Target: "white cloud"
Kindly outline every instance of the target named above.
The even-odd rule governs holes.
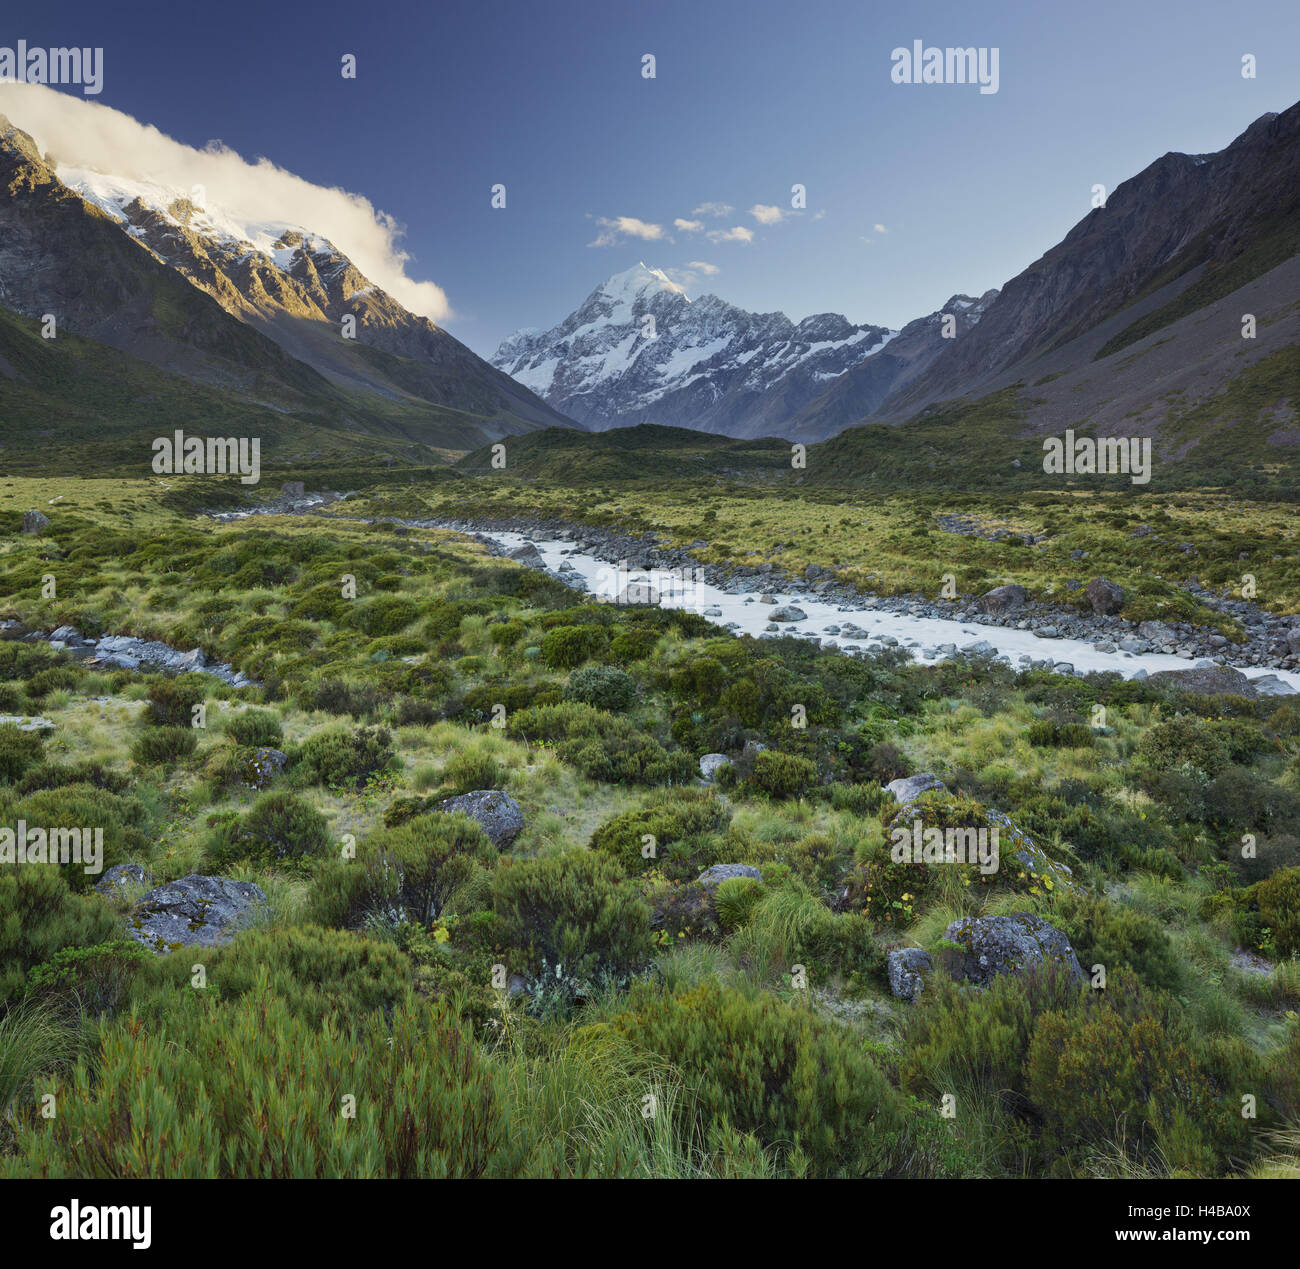
[[[876,232],[883,234],[889,232],[884,225],[877,223],[873,227]]]
[[[717,230],[709,231],[708,236],[709,240],[715,243],[731,242],[752,243],[754,236],[753,231],[743,226],[736,226],[726,230]]]
[[[589,246],[600,247],[617,245],[627,237],[633,237],[648,241],[658,241],[665,236],[661,225],[645,222],[636,217],[620,216],[614,218],[596,217],[596,223],[602,230]]]
[[[825,214],[826,214],[825,209],[819,209],[812,217],[812,221],[819,221],[824,218]]]
[[[361,195],[312,183],[261,157],[252,163],[216,140],[201,151],[178,141],[122,112],[42,85],[0,84],[0,109],[60,165],[88,168],[189,191],[196,185],[204,186],[211,205],[242,221],[284,223],[322,234],[349,257],[359,270],[411,311],[439,322],[451,315],[445,291],[432,282],[414,280],[406,271],[412,257],[398,245],[405,228]]]
[[[674,227],[680,231],[685,232],[698,232],[703,229],[703,222],[700,220],[692,220],[679,217],[674,220]]]
[[[774,225],[783,219],[784,214],[780,206],[756,204],[750,209],[749,214],[755,218],[761,225]]]
[[[706,202],[693,209],[692,215],[697,216],[703,215],[715,218],[722,218],[730,215],[735,210],[731,205],[718,202]]]
[[[720,271],[719,267],[709,263],[701,261],[691,261],[687,263],[689,268],[696,271],[701,274],[708,276],[716,275]]]

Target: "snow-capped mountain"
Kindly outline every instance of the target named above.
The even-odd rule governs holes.
[[[745,437],[780,433],[785,418],[829,383],[887,346],[897,333],[881,326],[855,325],[839,314],[817,314],[795,323],[782,313],[751,313],[710,294],[694,300],[662,271],[641,263],[604,281],[564,322],[545,332],[523,330],[504,340],[490,361],[567,415],[596,429],[650,422]]]
[[[49,172],[62,186],[109,217],[126,236],[218,303],[225,312],[270,337],[287,353],[343,387],[410,404],[429,404],[464,412],[467,424],[483,427],[494,435],[565,424],[569,421],[480,358],[428,319],[414,314],[358,270],[342,249],[306,227],[277,222],[253,222],[217,207],[196,205],[190,192],[102,171],[52,164]],[[355,338],[342,338],[342,322],[349,314],[355,321]]]

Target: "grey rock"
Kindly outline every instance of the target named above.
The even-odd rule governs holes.
[[[710,753],[702,756],[699,761],[699,767],[701,775],[706,781],[712,781],[720,767],[728,764],[730,760],[725,754],[717,753]]]
[[[287,768],[289,759],[284,752],[270,746],[263,746],[256,749],[246,771],[245,784],[259,790],[268,787],[276,777]]]
[[[1083,981],[1083,970],[1065,934],[1032,913],[1023,913],[1010,916],[962,917],[947,927],[944,938],[963,949],[954,954],[953,974],[981,987],[989,985],[998,974],[1009,973],[1023,976],[1050,962],[1062,963],[1076,980]]]
[[[930,955],[922,949],[905,948],[890,951],[888,958],[888,976],[891,990],[894,996],[914,1003],[922,992],[922,972],[932,969],[932,961]]]
[[[524,828],[524,818],[519,803],[500,790],[478,790],[444,799],[436,803],[433,810],[440,813],[462,813],[479,823],[495,846],[501,849],[509,846]]]
[[[1012,584],[997,587],[980,596],[975,605],[983,614],[1000,615],[1016,610],[1027,601],[1027,593],[1023,587]]]
[[[1119,613],[1126,597],[1124,590],[1116,584],[1103,577],[1096,577],[1088,583],[1085,594],[1094,612],[1101,615],[1114,615]]]
[[[1238,670],[1227,667],[1217,667],[1212,669],[1188,669],[1159,671],[1150,675],[1150,681],[1154,683],[1168,683],[1199,695],[1208,696],[1232,695],[1254,700],[1258,695],[1250,680]]]
[[[727,880],[742,877],[752,878],[762,881],[762,874],[757,867],[746,864],[730,863],[732,864],[715,864],[701,873],[695,883],[709,887],[715,887]]]
[[[1257,677],[1250,680],[1250,685],[1258,695],[1269,696],[1283,696],[1297,694],[1296,689],[1277,675],[1270,674]]]
[[[946,785],[931,773],[921,773],[913,776],[893,780],[883,787],[886,791],[893,794],[899,805],[906,806],[913,802],[923,794],[932,791],[947,792]]]
[[[150,879],[143,866],[136,864],[118,864],[108,868],[93,888],[100,893],[113,893],[147,884]]]
[[[806,620],[807,614],[801,609],[795,606],[781,606],[773,609],[769,615],[770,621],[791,623]]]
[[[38,535],[44,531],[51,523],[48,517],[39,511],[33,509],[27,511],[23,514],[21,527],[24,534]]]
[[[657,589],[647,580],[633,580],[626,585],[616,598],[616,602],[620,605],[657,605],[659,601]]]
[[[252,917],[256,908],[267,901],[264,892],[254,884],[225,878],[194,874],[163,885],[147,893],[133,909],[127,923],[127,934],[138,942],[156,952],[164,955],[176,946],[217,946],[229,941]]]

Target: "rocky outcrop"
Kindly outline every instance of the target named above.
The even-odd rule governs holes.
[[[1105,578],[1098,577],[1089,582],[1085,590],[1085,595],[1094,613],[1109,616],[1119,614],[1127,595],[1121,587]]]
[[[933,792],[947,792],[946,785],[931,773],[922,773],[913,776],[896,779],[885,785],[885,791],[892,794],[901,807],[905,807],[916,801],[923,794]]]
[[[40,535],[52,522],[41,512],[33,509],[25,512],[22,517],[21,529],[23,534]]]
[[[1009,584],[992,589],[981,596],[976,602],[976,607],[984,614],[1002,615],[1018,609],[1024,605],[1028,597],[1026,590],[1019,585]]]
[[[725,881],[742,877],[751,878],[761,881],[763,876],[758,868],[751,865],[736,863],[716,864],[702,872],[696,880],[696,884],[711,888],[717,887]]]

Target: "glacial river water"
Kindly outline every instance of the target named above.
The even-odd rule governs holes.
[[[804,590],[770,590],[776,605],[759,603],[758,592],[739,596],[694,578],[685,586],[670,573],[653,570],[621,571],[613,564],[575,550],[572,540],[537,538],[507,531],[483,534],[510,550],[532,541],[549,569],[556,570],[567,560],[592,594],[615,601],[630,585],[634,594],[644,594],[637,581],[648,583],[661,607],[690,607],[720,625],[758,637],[766,633],[774,608],[796,606],[806,614],[806,620],[780,624],[780,633],[817,637],[822,643],[848,649],[878,647],[883,638],[894,638],[924,664],[942,659],[939,646],[952,643],[960,652],[983,640],[1016,666],[1034,662],[1068,663],[1076,672],[1117,671],[1129,678],[1141,671],[1175,670],[1212,662],[1194,662],[1172,655],[1099,652],[1090,642],[1069,638],[1043,639],[1026,630],[901,614],[866,607],[849,610],[820,599]],[[1256,667],[1241,668],[1250,679],[1273,676],[1300,693],[1300,673]],[[853,624],[867,632],[867,638],[828,633],[827,628]]]

